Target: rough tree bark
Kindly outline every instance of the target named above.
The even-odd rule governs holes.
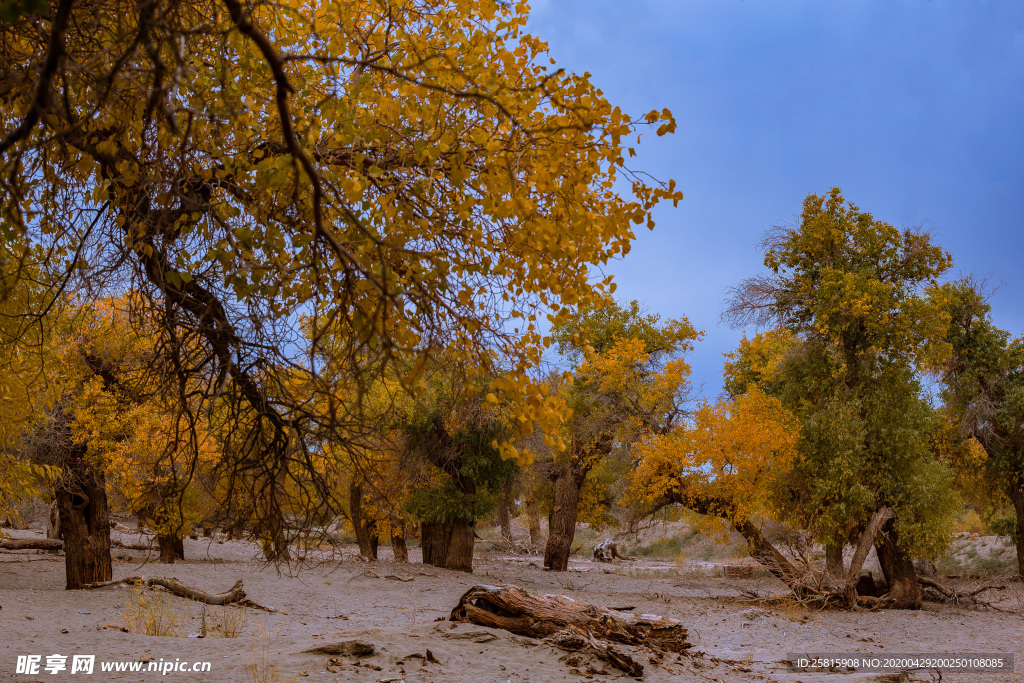
[[[175,560],[184,559],[183,539],[173,536],[157,535],[156,539],[158,544],[159,552],[159,562],[167,564],[173,564]]]
[[[1011,496],[1015,511],[1016,517],[1016,552],[1019,576],[1024,578],[1024,490],[1017,486]]]
[[[108,581],[112,578],[112,566],[110,552],[110,526],[104,473],[87,460],[84,446],[73,445],[62,461],[63,472],[54,485],[57,505],[59,511],[61,535],[64,542],[66,579],[66,590],[81,589],[85,584]]]
[[[376,521],[372,519],[366,519],[363,514],[362,504],[363,486],[354,481],[350,485],[349,497],[350,519],[352,523],[359,547],[361,558],[366,561],[374,561],[378,559],[379,534],[376,527]]]
[[[391,540],[393,553],[395,562],[408,562],[408,550],[406,540],[406,528],[404,523],[397,525],[392,524],[392,531]]]
[[[463,519],[450,522],[422,522],[421,527],[421,544],[423,555],[423,563],[442,568],[468,572],[472,572],[472,562],[475,537],[472,525]]]
[[[889,519],[883,527],[883,542],[875,548],[889,590],[885,598],[886,606],[897,609],[920,609],[923,601],[923,591],[911,559],[907,557],[900,546],[893,519]]]
[[[826,570],[829,576],[834,579],[844,579],[846,575],[843,556],[844,544],[836,541],[830,541],[825,544],[825,548]]]
[[[544,567],[554,571],[567,571],[578,515],[579,495],[587,473],[570,463],[554,468],[552,474],[554,493],[553,502],[549,517],[548,539],[545,550]]]

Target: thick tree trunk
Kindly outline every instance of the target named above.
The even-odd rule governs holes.
[[[503,503],[499,505],[497,513],[498,518],[498,522],[501,538],[507,541],[511,539],[511,521],[508,507]]]
[[[499,502],[497,512],[498,523],[502,540],[511,541],[511,515],[513,503],[511,481],[505,481],[502,486],[501,496]]]
[[[844,579],[846,575],[843,558],[844,544],[840,542],[833,541],[825,543],[825,550],[826,570],[829,576],[834,579]]]
[[[553,483],[554,489],[554,497],[549,519],[548,539],[545,550],[544,567],[554,571],[566,571],[576,528],[580,490],[585,480],[586,474],[569,464],[556,469]]]
[[[406,533],[405,524],[393,528],[391,539],[393,553],[395,562],[408,562],[408,550],[406,540]]]
[[[422,522],[421,527],[421,543],[423,558],[423,563],[442,568],[472,572],[472,565],[474,541],[473,527],[467,521],[458,520],[450,522]]]
[[[894,519],[890,519],[883,528],[883,541],[875,548],[889,590],[885,599],[889,607],[897,609],[920,609],[923,601],[923,592],[911,559],[907,557],[899,545],[899,540],[894,524]]]
[[[159,562],[167,564],[173,564],[176,559],[184,560],[183,540],[174,536],[165,536],[157,535],[157,541],[160,555]]]
[[[1018,487],[1014,491],[1011,496],[1014,506],[1016,518],[1016,551],[1018,566],[1018,572],[1020,577],[1024,577],[1024,490]]]
[[[56,499],[60,517],[60,527],[65,550],[66,589],[80,589],[86,584],[112,580],[112,566],[110,552],[110,527],[104,474],[85,459],[84,447],[75,446],[75,452],[63,461],[64,472],[55,484]]]
[[[366,561],[374,561],[378,559],[379,534],[377,533],[375,520],[368,520],[364,518],[362,506],[362,485],[353,481],[350,485],[349,499],[350,517],[360,550],[360,557]]]

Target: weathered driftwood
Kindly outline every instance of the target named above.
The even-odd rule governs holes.
[[[0,539],[0,549],[15,550],[58,550],[63,549],[64,543],[61,539],[40,538],[19,539],[10,538],[8,539]]]
[[[638,677],[643,676],[643,666],[627,654],[609,644],[599,642],[588,632],[577,626],[570,626],[545,638],[544,642],[564,650],[572,652],[586,652],[594,655],[618,668],[631,676]]]
[[[687,641],[688,630],[677,620],[655,615],[637,615],[613,611],[605,607],[576,601],[561,595],[533,596],[517,586],[495,586],[479,585],[467,590],[451,613],[450,620],[472,622],[479,625],[499,628],[521,635],[544,639],[569,627],[581,633],[588,633],[597,638],[630,645],[637,645],[679,653],[683,653],[693,645]]]
[[[637,558],[623,555],[619,552],[617,544],[609,538],[604,540],[595,546],[593,552],[593,559],[604,562],[610,562],[617,558],[622,560],[633,561]]]
[[[998,611],[1005,611],[978,597],[981,593],[991,590],[1002,590],[1007,589],[1005,585],[994,583],[987,583],[969,591],[963,592],[955,591],[928,577],[918,577],[922,585],[933,589],[940,593],[949,602],[956,604],[974,604],[994,609]]]
[[[128,585],[143,585],[149,587],[160,587],[175,595],[210,605],[222,605],[235,604],[271,612],[277,611],[272,608],[265,607],[247,598],[243,586],[243,580],[237,581],[231,589],[223,593],[213,594],[186,585],[175,578],[135,576],[117,580],[87,584],[82,587],[86,589],[97,589],[121,584]]]

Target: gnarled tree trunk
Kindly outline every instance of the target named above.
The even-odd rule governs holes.
[[[112,580],[109,515],[104,475],[96,466],[86,460],[85,447],[76,445],[62,462],[63,472],[55,484],[56,500],[60,518],[60,531],[64,544],[67,589],[80,589],[86,584]]]
[[[923,591],[911,559],[906,556],[899,544],[898,534],[895,529],[894,519],[890,519],[884,526],[882,543],[875,548],[889,590],[885,599],[888,607],[899,609],[920,609],[923,601]]]
[[[468,572],[472,572],[473,551],[475,538],[472,525],[462,519],[449,522],[422,522],[421,527],[421,543],[423,558],[423,563],[442,568]]]
[[[544,567],[554,571],[566,571],[577,524],[580,491],[587,474],[570,463],[556,468],[553,475],[554,496],[549,518],[548,538],[545,550]]]

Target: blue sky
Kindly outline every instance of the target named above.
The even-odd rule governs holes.
[[[534,0],[529,31],[547,41],[559,67],[589,73],[611,102],[638,116],[652,109],[671,108],[679,124],[675,136],[644,135],[635,166],[662,179],[675,178],[686,196],[678,208],[658,208],[656,230],[640,232],[631,254],[611,267],[623,299],[638,299],[666,317],[686,316],[707,335],[692,357],[695,378],[710,398],[720,392],[722,353],[734,348],[742,333],[718,322],[725,288],[762,269],[758,240],[769,226],[795,222],[804,196],[839,185],[847,198],[880,219],[901,227],[925,225],[955,257],[954,272],[987,276],[1002,287],[992,300],[996,322],[1016,335],[1024,334],[1024,41],[1024,3],[971,1],[571,0]]]

